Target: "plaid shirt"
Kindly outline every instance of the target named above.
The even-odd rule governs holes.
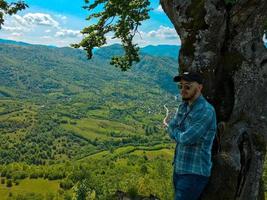
[[[181,104],[173,119],[170,122],[167,131],[170,137],[176,141],[176,145],[174,159],[174,172],[178,174],[196,174],[206,176],[210,176],[211,168],[212,164],[211,159],[211,150],[216,131],[216,116],[215,111],[212,105],[211,106],[201,94],[190,106],[185,102]]]

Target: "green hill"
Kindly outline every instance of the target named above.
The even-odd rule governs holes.
[[[93,59],[88,61],[84,52],[80,50],[69,48],[58,48],[36,45],[0,44],[0,123],[0,136],[3,142],[0,146],[0,163],[8,163],[16,161],[26,162],[30,164],[42,164],[82,157],[107,148],[132,144],[156,143],[161,136],[161,122],[164,112],[162,105],[167,102],[174,107],[173,95],[177,93],[175,84],[171,81],[177,70],[177,60],[166,57],[159,57],[148,55],[142,55],[140,62],[127,72],[123,72],[109,65],[111,54],[121,52],[121,47],[117,45],[107,47],[97,50]]]
[[[169,200],[171,193],[171,182],[164,183],[165,176],[171,177],[171,164],[173,145],[162,129],[161,123],[165,113],[163,106],[166,102],[173,111],[178,102],[175,102],[173,96],[177,93],[177,89],[171,78],[177,73],[177,60],[169,57],[160,57],[156,55],[142,54],[141,61],[126,72],[122,72],[109,64],[112,54],[122,52],[120,46],[114,45],[96,50],[94,58],[88,61],[84,52],[80,50],[69,48],[59,48],[5,41],[0,42],[0,141],[0,171],[1,175],[0,196],[6,199],[69,199],[74,195],[78,195],[84,186],[88,189],[87,194],[94,195],[99,199],[109,199],[118,189],[133,195],[140,194],[148,196],[152,194]],[[170,188],[168,193],[163,192],[166,188]],[[165,172],[158,172],[164,168]],[[87,185],[89,178],[91,185]],[[40,187],[46,188],[40,191]]]
[[[178,58],[178,54],[180,50],[180,46],[172,45],[158,45],[156,46],[150,45],[143,48],[141,48],[141,52],[145,54],[163,57],[169,57],[177,60]]]
[[[165,46],[149,47],[142,49],[141,62],[132,67],[129,71],[123,72],[109,65],[110,59],[113,54],[122,54],[122,49],[118,44],[95,50],[94,58],[88,61],[84,52],[80,50],[68,48],[59,48],[0,40],[0,173],[1,177],[0,192],[1,199],[70,199],[87,194],[91,199],[112,200],[116,191],[123,191],[132,197],[154,195],[164,200],[172,199],[172,161],[174,146],[162,129],[161,123],[165,113],[163,106],[166,102],[173,112],[179,102],[175,102],[173,96],[177,93],[177,89],[171,78],[177,73],[177,59],[167,52],[176,52],[175,46]]]

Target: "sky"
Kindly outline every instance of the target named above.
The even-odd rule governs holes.
[[[29,7],[25,10],[20,12],[15,15],[5,17],[5,23],[0,32],[0,38],[13,40],[36,44],[40,44],[57,46],[59,47],[68,46],[73,43],[77,43],[82,40],[83,36],[80,32],[84,27],[93,24],[85,19],[90,13],[81,7],[85,5],[84,0],[25,0]],[[136,34],[135,41],[140,46],[167,44],[174,45],[180,45],[180,40],[172,24],[167,17],[159,4],[159,0],[151,0],[151,7],[153,10],[149,12],[150,19],[144,22],[138,30],[140,34]],[[115,43],[119,43],[119,39],[111,39],[112,35],[108,35],[108,45]]]
[[[7,39],[35,44],[41,44],[61,47],[80,42],[84,36],[79,32],[85,27],[92,24],[92,22],[87,21],[86,18],[90,13],[82,8],[85,4],[84,0],[23,0],[28,4],[29,8],[14,15],[5,17],[5,23],[0,32],[0,38]],[[149,12],[150,19],[144,22],[138,30],[140,34],[136,34],[135,41],[134,42],[141,46],[166,44],[173,45],[180,45],[180,40],[172,24],[163,11],[159,4],[159,0],[151,0],[151,7],[153,10]],[[112,35],[107,35],[108,41],[107,39],[108,45],[121,42],[117,39],[112,39]],[[267,39],[263,36],[263,41],[267,44]],[[8,2],[17,1],[15,0],[8,0]]]

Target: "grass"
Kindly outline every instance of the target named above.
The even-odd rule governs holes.
[[[114,134],[119,133],[123,134],[123,135],[127,136],[136,131],[133,127],[117,122],[99,119],[90,118],[87,118],[76,121],[78,123],[74,125],[72,124],[65,124],[61,125],[64,129],[73,131],[77,134],[81,135],[83,137],[91,140],[95,140],[97,138],[103,140],[107,140],[111,139],[110,132],[111,134],[111,129]]]
[[[5,184],[1,184],[0,187],[0,194],[1,200],[6,200],[10,194],[11,192],[12,194],[12,196],[23,195],[24,195],[27,193],[32,193],[39,194],[45,197],[49,195],[53,194],[56,196],[60,197],[60,195],[58,195],[59,185],[59,181],[51,181],[43,179],[25,179],[20,181],[19,185],[14,185],[10,188],[6,187],[6,185]]]
[[[165,147],[170,144],[159,144],[161,145],[150,146],[152,147],[146,146],[140,146],[134,147],[136,146],[130,146],[122,147],[115,149],[113,153],[110,153],[110,151],[102,151],[98,153],[91,155],[80,160],[81,161],[104,160],[103,159],[103,158],[107,159],[108,158],[116,157],[124,155],[130,155],[143,156],[145,151],[145,153],[150,159],[157,158],[155,157],[164,155],[166,157],[172,157],[173,155],[173,148],[169,149]]]
[[[10,127],[5,129],[5,128],[0,129],[0,132],[5,133],[6,130],[8,134],[9,138],[14,141],[19,142],[24,135],[29,131],[34,124],[34,121],[37,113],[37,109],[36,106],[26,103],[23,105],[11,100],[0,100],[0,125],[3,121],[3,124],[8,123],[10,124]]]
[[[150,150],[152,151],[148,150],[144,151],[145,150],[137,150],[130,154],[135,155],[141,156],[142,155],[146,155],[148,159],[153,159],[157,157],[162,156],[162,155],[167,158],[172,158],[173,156],[173,154],[174,150],[172,149],[163,149],[159,150]]]
[[[139,193],[145,195],[150,195],[150,192],[158,193],[158,189],[156,186],[159,180],[157,169],[157,163],[161,160],[167,168],[166,169],[167,176],[171,178],[171,172],[172,168],[171,163],[173,149],[169,149],[166,144],[147,147],[149,146],[140,146],[136,147],[132,146],[123,147],[115,149],[112,153],[108,151],[103,151],[99,153],[89,156],[85,159],[77,160],[75,164],[78,165],[83,163],[89,166],[93,173],[99,174],[101,175],[97,175],[101,183],[103,182],[108,183],[114,193],[118,188],[126,192],[130,187],[137,186]],[[71,190],[64,192],[59,186],[60,180],[54,181],[38,178],[40,179],[25,179],[20,181],[19,185],[14,185],[10,188],[7,188],[5,183],[0,185],[0,199],[7,200],[12,199],[19,195],[25,195],[31,193],[37,197],[39,194],[40,199],[48,199],[52,196],[56,199],[62,200],[66,192],[72,196],[73,191]],[[144,165],[148,167],[146,174],[142,174],[141,168]],[[73,167],[61,164],[60,166],[64,169],[69,169]],[[167,184],[171,186],[171,181],[168,179]],[[148,155],[148,159],[144,159],[144,155]],[[102,175],[103,170],[107,174]],[[11,192],[12,198],[9,198]],[[74,165],[74,163],[70,163],[70,165]],[[37,166],[33,166],[34,169]],[[15,164],[13,167],[16,168]],[[30,198],[28,197],[24,199]]]

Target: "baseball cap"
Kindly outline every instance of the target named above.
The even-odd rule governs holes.
[[[204,83],[203,82],[203,79],[201,75],[197,72],[183,72],[182,74],[174,77],[173,80],[175,82],[181,82],[179,81],[183,80],[191,82],[195,82],[194,81],[200,84]]]

